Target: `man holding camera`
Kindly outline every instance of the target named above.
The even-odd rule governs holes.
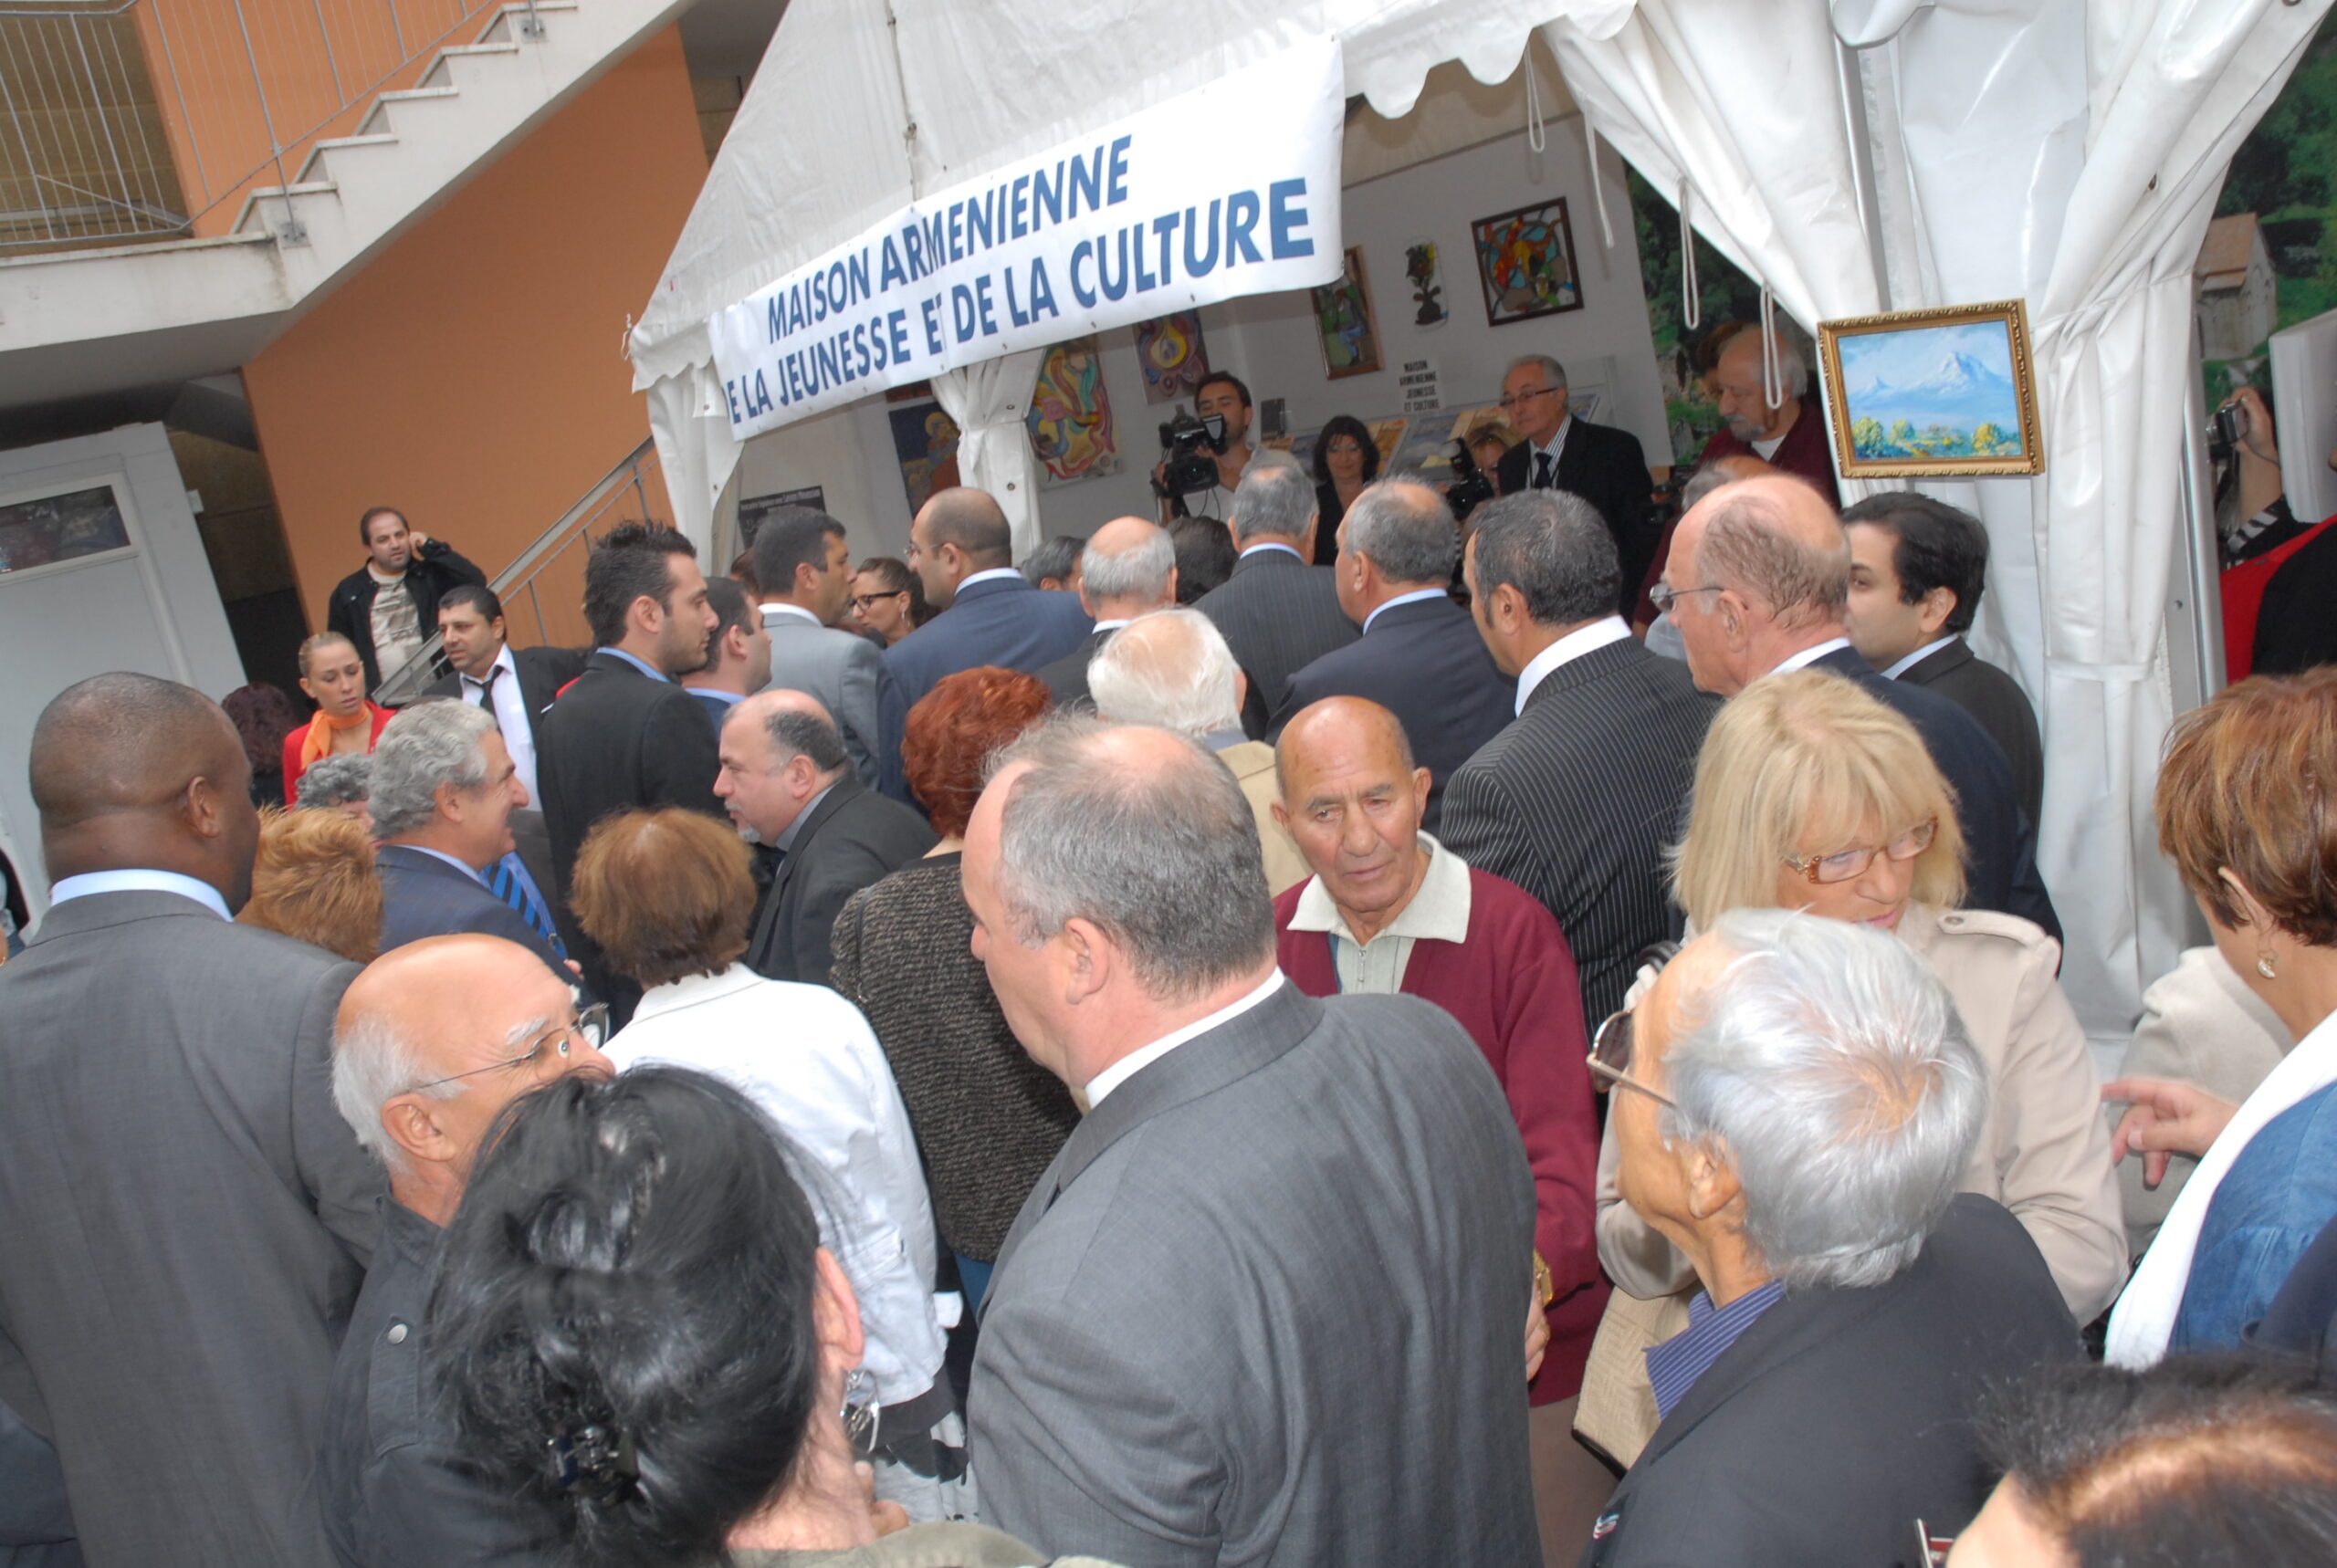
[[[1581,497],[1598,510],[1614,538],[1621,570],[1619,611],[1629,620],[1657,545],[1656,532],[1650,525],[1652,482],[1638,439],[1627,431],[1575,418],[1569,409],[1567,376],[1561,364],[1551,356],[1534,354],[1514,360],[1504,378],[1501,408],[1522,439],[1502,457],[1498,470],[1499,494],[1507,497],[1530,488],[1565,490]]]
[[[1206,375],[1196,388],[1195,416],[1205,433],[1197,437],[1186,433],[1180,439],[1176,422],[1161,426],[1162,444],[1174,455],[1155,466],[1154,487],[1160,499],[1159,523],[1167,528],[1179,516],[1204,517],[1224,521],[1231,517],[1233,495],[1255,454],[1248,439],[1253,406],[1246,384],[1229,372],[1218,371]],[[1214,485],[1181,491],[1179,471],[1192,458],[1213,459],[1216,472]],[[1197,465],[1189,477],[1200,476]]]

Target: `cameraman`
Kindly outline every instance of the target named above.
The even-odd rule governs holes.
[[[1231,516],[1233,493],[1255,455],[1248,438],[1253,407],[1246,384],[1230,372],[1213,371],[1196,386],[1195,415],[1204,423],[1213,416],[1222,420],[1222,437],[1216,443],[1213,455],[1218,471],[1217,486],[1179,497],[1166,493],[1167,461],[1156,465],[1153,484],[1160,498],[1159,522],[1166,528],[1179,516],[1206,517],[1223,521]]]

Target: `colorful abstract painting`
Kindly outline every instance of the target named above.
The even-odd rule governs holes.
[[[1334,284],[1312,288],[1311,294],[1321,339],[1326,378],[1335,379],[1377,371],[1381,368],[1379,346],[1365,275],[1361,248],[1349,246],[1345,253],[1346,271]]]
[[[957,486],[960,482],[956,455],[959,438],[959,428],[938,402],[892,405],[887,411],[912,517],[936,490]]]
[[[1138,323],[1133,329],[1148,404],[1173,402],[1192,395],[1210,369],[1199,311],[1182,311]]]
[[[1054,346],[1042,361],[1026,421],[1033,453],[1041,467],[1041,484],[1050,486],[1115,473],[1118,465],[1116,436],[1096,337],[1091,335]]]
[[[1497,326],[1577,308],[1583,305],[1566,201],[1562,199],[1473,222],[1471,229],[1490,325]]]

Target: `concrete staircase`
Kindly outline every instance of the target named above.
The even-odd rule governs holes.
[[[691,0],[538,0],[500,6],[469,42],[441,47],[414,87],[380,92],[358,120],[356,133],[313,142],[288,183],[247,191],[230,233],[215,237],[0,259],[0,408],[208,373],[246,363],[302,305],[361,266],[643,40],[675,19]]]

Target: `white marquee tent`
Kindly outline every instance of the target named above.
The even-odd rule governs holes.
[[[2168,612],[2195,528],[2190,271],[2231,154],[2286,80],[2332,0],[1186,0],[1148,6],[1073,0],[1037,9],[951,0],[793,0],[630,345],[679,522],[706,543],[715,503],[739,460],[712,362],[707,319],[910,203],[1314,38],[1339,39],[1347,89],[1391,118],[1410,110],[1430,68],[1454,58],[1486,83],[1509,78],[1538,26],[1588,123],[1799,321],[2020,296],[2028,302],[2047,472],[1941,489],[1986,519],[1997,560],[1982,638],[2034,696],[2045,727],[2049,777],[2039,859],[2069,932],[2064,983],[2098,1042],[2122,1042],[2148,982],[2171,966],[2186,927],[2184,898],[2156,854],[2149,800],[2189,628]],[[935,392],[962,430],[961,473],[1003,499],[1022,537],[1036,538],[1032,461],[1021,422],[1039,355],[1029,351],[947,372]]]

